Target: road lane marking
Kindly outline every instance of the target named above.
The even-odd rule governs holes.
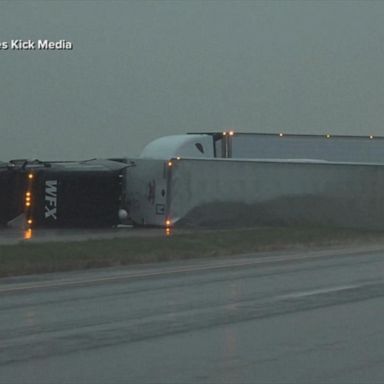
[[[364,286],[364,284],[359,284],[361,285],[348,285],[332,287],[322,288],[313,290],[305,291],[294,292],[278,296],[276,297],[279,299],[284,299],[299,298],[317,295],[324,294],[353,289],[360,288]]]

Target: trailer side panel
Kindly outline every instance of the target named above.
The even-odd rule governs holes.
[[[216,160],[202,160],[182,159],[174,162],[169,192],[171,197],[168,209],[171,220],[180,225],[217,225],[221,226],[264,225],[322,225],[367,228],[384,228],[384,166],[378,165],[314,162]]]

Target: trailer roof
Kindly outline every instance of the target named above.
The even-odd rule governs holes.
[[[227,130],[229,131],[213,132],[189,132],[186,134],[197,135],[203,135],[220,136],[224,134],[228,134],[230,131],[234,135],[243,135],[262,136],[266,136],[277,137],[275,136],[284,137],[298,137],[327,138],[348,138],[352,139],[356,138],[365,139],[384,139],[384,136],[372,135],[339,135],[330,133],[318,134],[308,134],[290,133],[278,132],[274,133],[258,132],[246,132]]]
[[[185,161],[198,161],[207,162],[211,161],[216,162],[236,162],[259,163],[286,163],[290,164],[294,163],[301,164],[316,164],[339,165],[362,166],[379,166],[384,167],[384,163],[370,162],[358,162],[332,161],[312,159],[290,159],[268,158],[266,159],[262,158],[258,159],[252,158],[197,158],[179,157],[170,159],[170,161],[174,162]]]

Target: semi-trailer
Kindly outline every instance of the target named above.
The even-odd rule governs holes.
[[[134,168],[127,170],[129,183],[127,192],[131,217],[134,223],[142,225],[246,225],[307,224],[370,228],[384,228],[383,212],[384,200],[382,194],[384,167],[384,137],[364,136],[300,135],[239,133],[228,131],[226,132],[200,133],[162,137],[148,144],[144,149]]]
[[[371,163],[350,163],[302,160],[197,159],[174,158],[166,161],[151,159],[137,159],[135,167],[127,169],[128,178],[131,182],[127,184],[127,196],[130,203],[130,214],[134,223],[138,225],[170,226],[175,225],[202,226],[292,225],[319,225],[377,229],[384,229],[384,165]]]
[[[168,159],[177,157],[200,158],[223,158],[246,159],[307,159],[326,160],[336,162],[363,162],[384,163],[384,138],[371,136],[334,136],[329,134],[323,135],[296,135],[280,133],[276,134],[250,133],[239,133],[232,131],[227,132],[197,133],[162,137],[154,140],[144,148],[140,156],[142,158]]]

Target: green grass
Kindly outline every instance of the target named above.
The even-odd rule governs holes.
[[[384,238],[384,232],[372,232],[345,229],[325,228],[260,228],[256,229],[238,229],[211,231],[202,231],[191,233],[176,234],[170,237],[159,236],[145,237],[133,237],[75,242],[59,242],[37,243],[27,241],[16,245],[0,245],[0,277],[9,276],[62,271],[133,264],[208,257],[233,255],[243,253],[302,247],[336,245],[341,244],[352,245],[361,243],[382,242]]]

